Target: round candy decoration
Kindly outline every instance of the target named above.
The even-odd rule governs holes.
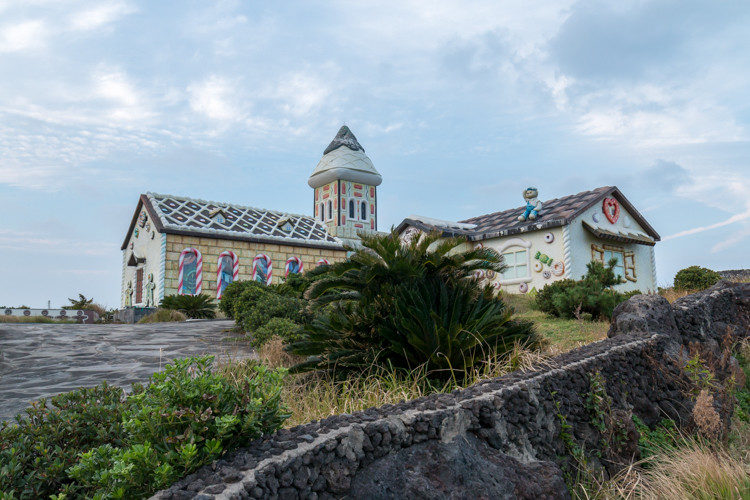
[[[615,198],[604,198],[602,205],[602,210],[604,214],[607,219],[611,224],[615,224],[619,218],[620,212],[620,206],[618,202]]]
[[[548,233],[546,233],[544,237],[545,242],[549,244],[553,242],[554,240],[554,234],[550,232]]]
[[[134,231],[134,234],[137,239],[139,236],[139,229],[136,227]]]
[[[561,276],[564,272],[564,263],[561,261],[556,261],[552,266],[552,273],[556,276]]]
[[[598,223],[599,221],[598,215],[595,212],[594,214],[593,212],[592,217],[593,222]]]
[[[522,293],[527,293],[529,289],[528,284],[524,282],[519,284],[519,291]]]
[[[534,263],[533,268],[535,272],[541,272],[543,268],[543,266],[541,262],[537,261],[535,262]]]
[[[484,278],[485,276],[485,271],[483,270],[477,270],[475,271],[474,271],[473,275],[475,279],[480,280]]]
[[[551,271],[547,270],[544,270],[542,274],[545,279],[550,279],[552,275]]]
[[[491,270],[485,270],[485,275],[488,279],[493,280],[496,274],[495,271]]]

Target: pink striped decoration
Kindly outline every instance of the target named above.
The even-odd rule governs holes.
[[[271,284],[272,276],[272,259],[265,254],[257,254],[253,261],[252,270],[252,279],[256,282],[257,266],[257,262],[262,259],[267,262],[267,275],[266,284],[269,285]]]
[[[221,278],[222,261],[224,257],[231,257],[233,264],[233,281],[237,281],[239,274],[239,258],[234,252],[230,251],[225,251],[220,254],[218,258],[217,269],[217,298],[221,299],[222,295]]]
[[[290,267],[290,263],[295,262],[297,262],[299,266],[298,273],[302,273],[304,267],[303,263],[300,258],[294,256],[289,258],[286,262],[285,271],[285,277],[289,275]]]
[[[194,253],[196,257],[196,280],[195,295],[199,295],[202,290],[202,270],[203,264],[202,255],[196,248],[186,248],[181,253],[179,259],[178,295],[183,295],[183,281],[184,262],[185,256],[189,253]]]
[[[317,266],[324,265],[330,265],[330,263],[327,259],[323,258],[322,258],[317,261]]]

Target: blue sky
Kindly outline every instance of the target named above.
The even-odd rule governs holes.
[[[108,306],[118,306],[122,241],[140,192],[155,191],[309,214],[312,194],[305,181],[341,124],[349,125],[384,178],[378,194],[381,230],[414,213],[455,220],[521,205],[521,190],[531,183],[544,200],[604,185],[618,185],[664,238],[656,247],[658,282],[669,285],[677,269],[696,264],[718,269],[748,268],[750,235],[750,5],[746,2],[639,1],[632,2],[518,1],[238,2],[34,1],[0,2],[0,298],[0,305],[62,305],[79,291]]]

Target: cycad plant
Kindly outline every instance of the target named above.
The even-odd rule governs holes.
[[[314,307],[324,308],[305,329],[303,339],[288,346],[291,352],[308,357],[306,361],[294,367],[294,371],[325,370],[340,374],[375,366],[424,370],[433,378],[460,378],[473,367],[478,358],[501,354],[511,349],[515,342],[536,343],[536,337],[530,324],[511,320],[512,311],[493,292],[473,277],[476,270],[500,272],[504,269],[502,257],[492,249],[466,249],[467,241],[461,238],[442,238],[439,233],[427,234],[404,243],[395,232],[385,235],[362,235],[360,248],[347,261],[330,266],[329,271],[308,288],[306,294]]]
[[[216,312],[216,306],[213,300],[210,296],[203,294],[197,295],[173,295],[165,296],[160,305],[160,308],[176,310],[181,312],[191,319],[210,319],[215,318]]]

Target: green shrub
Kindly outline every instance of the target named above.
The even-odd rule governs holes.
[[[697,266],[690,266],[677,272],[674,279],[674,288],[680,290],[703,290],[712,286],[720,280],[721,276],[715,271],[705,268]]]
[[[294,342],[300,339],[302,330],[302,326],[287,318],[281,317],[273,317],[265,324],[256,329],[252,333],[252,343],[254,347],[259,348],[274,336],[281,338],[286,343]]]
[[[215,318],[216,312],[216,307],[212,298],[204,294],[197,295],[173,295],[165,296],[160,305],[161,308],[175,310],[181,312],[191,319],[210,319]]]
[[[480,354],[486,357],[507,352],[516,341],[533,343],[535,337],[530,325],[512,322],[511,313],[500,298],[471,277],[476,270],[485,269],[501,272],[504,268],[501,256],[491,249],[460,250],[466,240],[458,238],[443,239],[439,234],[430,234],[403,244],[395,232],[385,235],[366,235],[361,238],[362,248],[355,251],[348,261],[328,266],[327,272],[309,286],[307,291],[318,314],[305,325],[302,339],[288,346],[292,353],[309,357],[306,361],[294,367],[294,371],[325,370],[341,375],[374,366],[409,369],[422,367],[431,378],[463,378]]]
[[[239,384],[230,382],[219,373],[212,371],[213,356],[206,356],[176,361],[153,375],[145,388],[135,385],[123,416],[126,434],[125,445],[119,448],[107,444],[83,453],[79,463],[70,469],[70,475],[96,495],[120,497],[144,496],[169,485],[174,481],[222,455],[227,450],[246,445],[260,436],[278,429],[286,418],[281,402],[281,385],[283,370],[272,371],[261,365],[256,365],[254,376],[247,377]]]
[[[179,322],[187,320],[187,316],[181,312],[176,310],[159,308],[154,312],[140,319],[137,323],[148,323],[171,322]]]
[[[67,470],[77,462],[79,452],[86,451],[106,443],[116,446],[122,446],[125,433],[122,422],[124,394],[122,389],[104,383],[99,386],[57,395],[48,400],[42,399],[34,403],[13,421],[5,421],[0,424],[0,491],[22,498],[45,498],[52,494],[64,492],[76,497],[82,488],[68,477]]]
[[[224,291],[219,302],[219,308],[229,319],[234,319],[235,305],[240,295],[246,290],[250,288],[255,288],[259,289],[266,288],[266,285],[256,281],[236,281],[229,284]]]
[[[274,290],[267,287],[260,288],[252,287],[244,290],[235,303],[234,317],[237,323],[245,332],[252,333],[269,322],[273,318],[285,318],[297,323],[302,323],[305,318],[305,302],[301,299],[279,294]]]
[[[612,261],[605,267],[601,262],[591,261],[587,266],[587,274],[579,281],[565,279],[548,284],[537,294],[536,303],[538,308],[548,314],[559,317],[568,318],[579,318],[586,314],[591,315],[592,319],[610,319],[615,306],[640,292],[634,291],[626,294],[615,291],[612,287],[622,281],[614,274],[613,267],[616,261]]]

